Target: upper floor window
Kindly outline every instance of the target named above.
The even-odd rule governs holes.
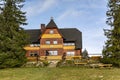
[[[39,47],[41,45],[39,44],[30,44],[30,47]]]
[[[74,43],[64,43],[65,46],[72,46],[70,45],[74,46],[76,44]]]
[[[58,44],[58,42],[57,41],[53,41],[53,44]]]
[[[50,40],[49,42],[47,39],[46,44],[50,44]]]
[[[49,51],[49,55],[58,55],[58,51]]]
[[[54,30],[50,30],[50,34],[53,34],[54,32]]]

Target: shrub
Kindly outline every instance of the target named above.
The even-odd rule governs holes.
[[[99,61],[106,64],[113,64],[113,66],[118,67],[120,67],[120,60],[119,59],[111,58],[103,58]]]
[[[72,60],[64,60],[66,61],[60,60],[57,64],[56,66],[59,67],[72,66],[74,66],[74,61]]]
[[[43,60],[45,61],[41,61],[43,62],[43,66],[47,67],[50,63],[46,60]]]

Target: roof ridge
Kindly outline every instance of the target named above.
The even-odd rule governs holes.
[[[57,26],[53,19],[52,18],[48,24],[47,24],[46,28],[57,28]]]

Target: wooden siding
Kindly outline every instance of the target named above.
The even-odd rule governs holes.
[[[41,45],[40,48],[63,48],[63,45]]]
[[[26,47],[28,46],[24,47],[25,50],[40,50],[40,47]]]
[[[41,38],[62,38],[60,34],[43,34]]]
[[[73,49],[74,51],[75,47],[76,46],[64,46],[63,49]]]

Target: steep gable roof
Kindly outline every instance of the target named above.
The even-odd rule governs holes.
[[[74,41],[76,45],[76,49],[78,49],[82,48],[82,31],[81,33],[78,29],[74,28],[66,28],[62,29],[59,29],[59,30],[64,37],[64,41],[68,42],[66,41],[70,42],[68,41]],[[30,42],[33,43],[40,43],[39,40],[39,36],[42,34],[40,29],[35,29],[31,30],[25,30],[25,31],[29,36],[30,34]],[[74,33],[74,34],[73,35],[73,33]]]
[[[47,29],[50,28],[57,28],[57,26],[53,19],[51,19],[49,23],[48,23],[46,27]]]

